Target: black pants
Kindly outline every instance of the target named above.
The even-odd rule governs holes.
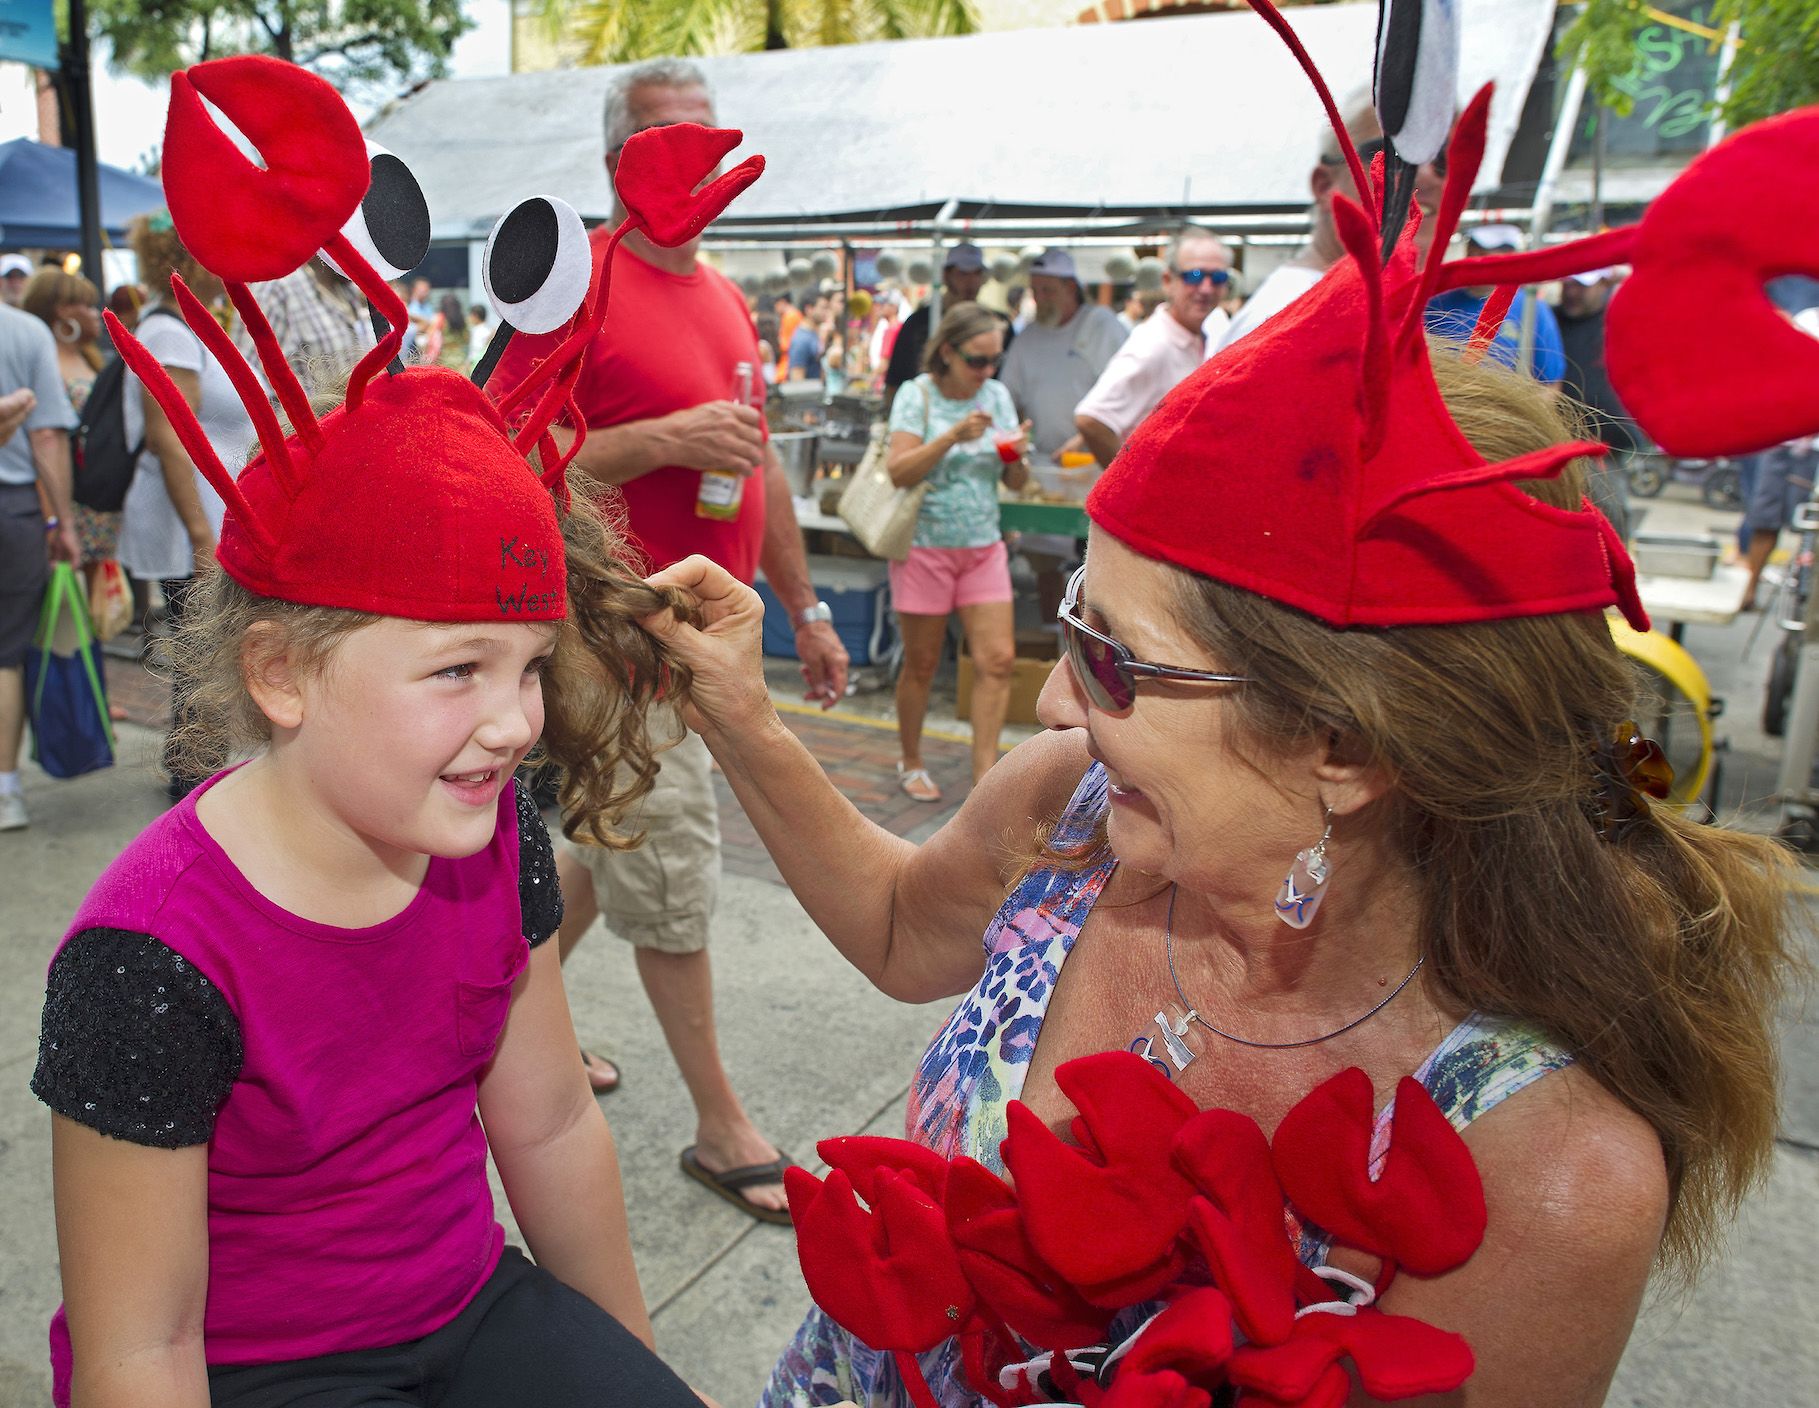
[[[376,1408],[380,1405],[411,1405],[415,1408],[594,1408],[701,1408],[700,1400],[666,1365],[604,1310],[529,1262],[517,1249],[507,1246],[497,1268],[468,1307],[449,1324],[423,1338],[389,1348],[348,1352],[271,1365],[210,1367],[212,1408]]]
[[[170,672],[171,694],[171,723],[163,753],[163,763],[168,776],[167,795],[171,804],[181,801],[205,779],[188,775],[179,765],[172,742],[188,719],[189,685],[181,671],[172,668]],[[167,605],[167,630],[173,635],[184,622],[188,596],[194,584],[194,577],[161,580],[159,584]]]

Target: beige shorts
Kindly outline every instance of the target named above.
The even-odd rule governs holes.
[[[654,786],[637,811],[625,819],[624,829],[645,831],[643,844],[630,852],[569,843],[569,850],[585,864],[592,878],[599,908],[609,928],[635,946],[673,953],[693,953],[705,949],[717,895],[721,864],[717,807],[711,776],[709,751],[699,736],[691,732],[675,747],[661,754]]]

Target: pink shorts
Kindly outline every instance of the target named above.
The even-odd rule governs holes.
[[[987,546],[958,548],[912,547],[905,562],[890,562],[889,573],[893,607],[902,614],[935,616],[947,615],[958,607],[1013,600],[1006,544],[1001,540]]]

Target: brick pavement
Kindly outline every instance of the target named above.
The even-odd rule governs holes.
[[[943,803],[916,803],[899,789],[894,769],[899,754],[894,726],[875,720],[794,712],[786,707],[783,721],[805,744],[837,786],[869,818],[899,836],[947,819],[963,800],[970,784],[970,748],[964,743],[931,737],[924,740],[924,761],[943,793]],[[169,685],[136,659],[137,637],[125,637],[107,653],[106,672],[110,701],[124,709],[130,722],[161,729],[168,723]],[[781,884],[781,878],[723,777],[716,774],[716,791],[720,802],[724,865],[728,872]]]

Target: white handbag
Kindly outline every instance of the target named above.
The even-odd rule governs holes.
[[[873,556],[900,561],[907,558],[928,485],[926,480],[904,488],[893,483],[887,467],[890,428],[887,420],[874,427],[869,447],[837,504],[837,515],[846,523],[860,543]],[[928,390],[922,387],[926,409]],[[928,423],[925,409],[925,437]]]

